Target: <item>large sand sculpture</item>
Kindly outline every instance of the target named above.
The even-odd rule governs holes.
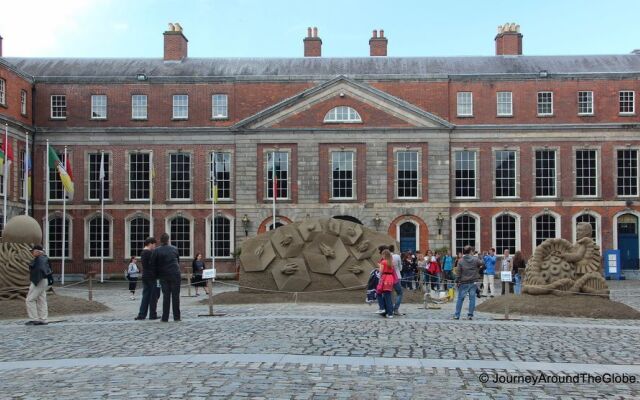
[[[597,295],[608,298],[609,290],[606,282],[601,272],[601,258],[599,246],[591,239],[592,229],[590,223],[578,223],[576,230],[576,243],[572,245],[569,241],[562,239],[548,239],[535,249],[534,253],[527,266],[522,289],[523,293],[535,295],[552,294],[561,296],[582,293]]]
[[[240,261],[241,265],[240,286],[286,292],[300,292],[361,287],[366,284],[371,270],[376,267],[380,257],[378,250],[379,245],[398,245],[391,237],[350,221],[334,219],[309,219],[284,226],[247,240],[241,247]]]
[[[3,231],[2,240],[0,244],[0,300],[5,300],[19,298],[26,298],[30,284],[28,264],[33,260],[30,249],[32,244],[40,244],[42,241],[42,234],[41,229],[36,220],[28,216],[22,215],[13,218],[8,222]]]

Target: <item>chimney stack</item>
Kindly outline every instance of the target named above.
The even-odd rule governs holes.
[[[369,41],[370,49],[370,56],[387,56],[387,47],[388,41],[384,34],[384,30],[380,28],[379,32],[379,36],[377,30],[373,30],[372,36]]]
[[[4,56],[1,54],[3,54],[2,51],[2,41],[3,39],[1,35],[0,38],[0,57]]]
[[[498,26],[497,33],[495,38],[496,50],[496,55],[522,55],[522,39],[523,35],[520,32],[520,26],[513,23],[506,23],[503,25]]]
[[[187,57],[188,51],[188,39],[184,36],[182,28],[179,23],[169,23],[169,27],[167,31],[164,32],[164,61],[181,61]]]
[[[321,52],[322,40],[318,36],[318,27],[312,27],[314,28],[309,27],[307,31],[307,37],[303,39],[304,47],[304,57],[321,57]]]

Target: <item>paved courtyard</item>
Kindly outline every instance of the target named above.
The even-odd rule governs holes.
[[[640,383],[631,383],[632,379],[640,380],[640,321],[595,320],[542,317],[525,317],[520,321],[494,321],[493,315],[478,313],[474,321],[451,321],[452,305],[445,305],[439,310],[425,310],[414,304],[404,305],[406,316],[387,321],[374,314],[375,306],[359,305],[258,304],[215,307],[226,316],[211,318],[197,316],[207,312],[207,307],[197,303],[204,297],[182,297],[183,322],[133,321],[139,301],[130,301],[125,286],[105,284],[97,288],[95,298],[113,309],[107,313],[68,317],[64,321],[43,327],[26,327],[23,320],[0,321],[0,398],[33,399],[154,398],[360,399],[467,398],[480,399],[535,398],[640,398]],[[640,309],[640,282],[612,282],[613,297]],[[58,291],[63,294],[86,297],[85,288],[76,286]],[[609,383],[596,382],[611,377],[627,380]],[[534,385],[523,380],[547,379]],[[226,286],[218,286],[216,290],[231,290]]]

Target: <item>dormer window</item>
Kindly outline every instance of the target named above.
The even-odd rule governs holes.
[[[350,107],[346,106],[339,106],[332,109],[325,115],[324,122],[327,123],[361,123],[362,120],[358,112],[354,109]]]

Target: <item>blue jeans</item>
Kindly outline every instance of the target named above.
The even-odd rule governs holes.
[[[143,290],[141,303],[139,312],[138,317],[143,319],[147,317],[147,311],[149,314],[149,318],[157,318],[157,305],[159,297],[160,291],[156,284],[156,279],[142,279],[143,286]]]
[[[390,292],[383,292],[381,298],[382,299],[384,304],[385,314],[388,316],[392,316],[394,312],[392,298],[392,293]]]
[[[515,288],[514,290],[516,295],[520,295],[521,293],[521,278],[520,274],[515,274]]]
[[[379,293],[381,294],[376,294],[377,302],[378,300],[379,310],[383,310],[385,309],[385,305],[383,295],[383,293]]]
[[[403,291],[400,282],[399,282],[394,285],[394,289],[396,293],[396,301],[394,306],[393,307],[393,311],[398,312],[402,301],[403,295]]]
[[[412,272],[408,272],[403,275],[402,280],[402,287],[408,289],[412,289],[413,287],[414,277],[414,273]]]
[[[455,314],[455,318],[459,318],[462,308],[464,299],[468,294],[469,298],[469,305],[468,316],[472,317],[474,312],[475,307],[476,295],[477,288],[475,283],[468,283],[459,285],[457,292],[457,298]]]

